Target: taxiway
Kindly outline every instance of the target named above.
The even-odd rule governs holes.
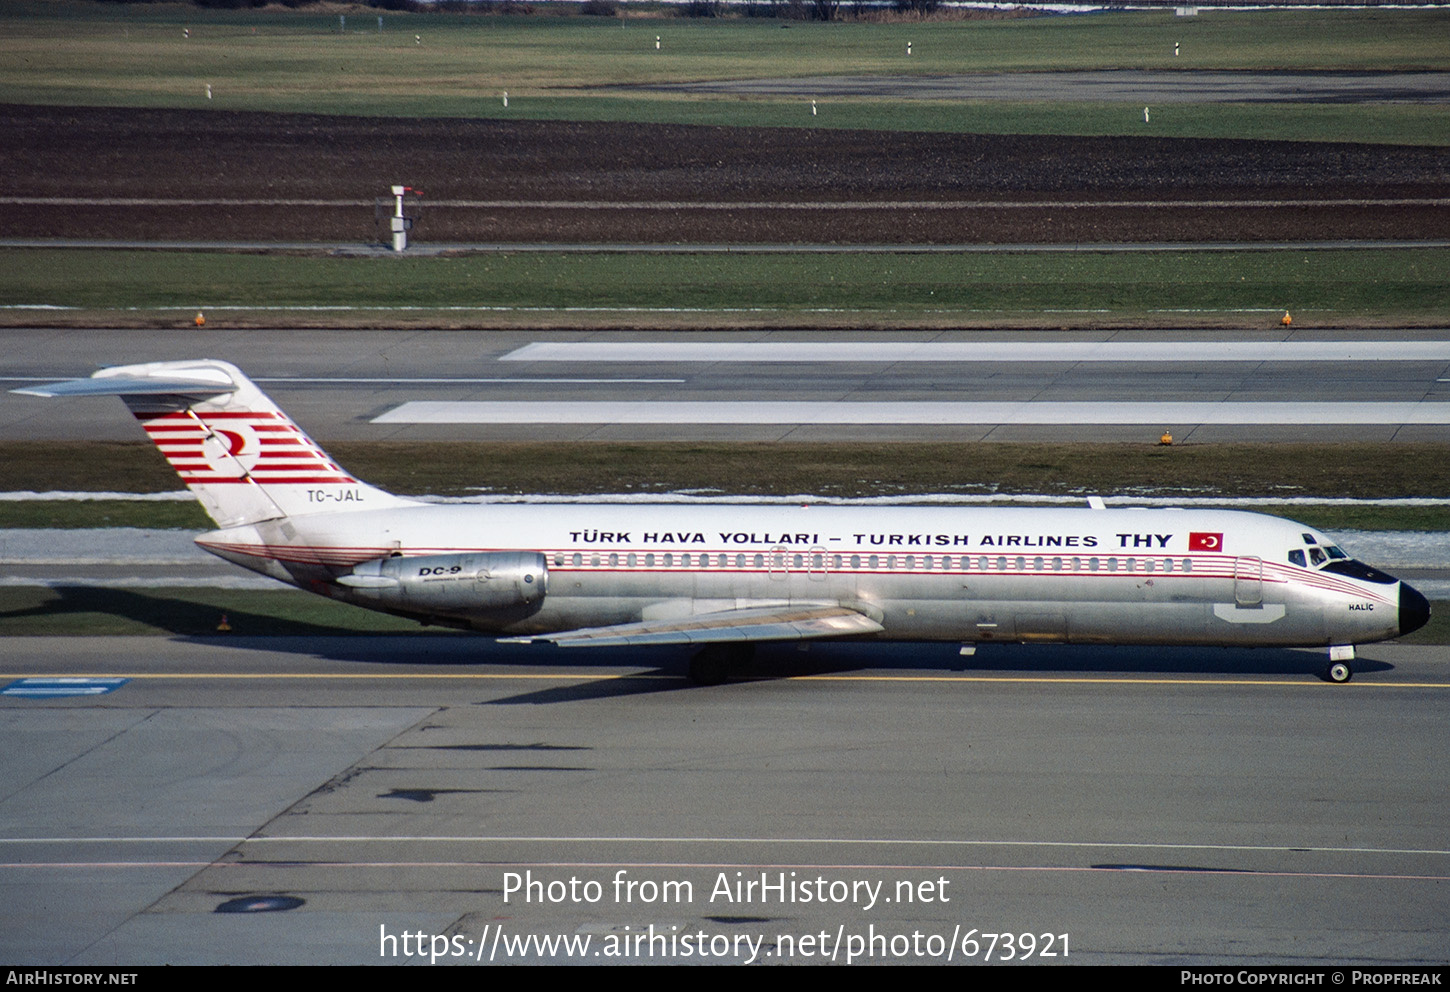
[[[106,694],[60,698],[0,696],[0,726],[30,743],[1,755],[0,950],[11,963],[378,963],[402,931],[458,937],[471,954],[500,934],[579,937],[655,931],[759,938],[766,963],[804,960],[785,953],[804,934],[1068,933],[1073,963],[1442,963],[1450,863],[1443,827],[1450,809],[1443,712],[1450,687],[1441,649],[1368,647],[1355,683],[1332,687],[1312,677],[1318,655],[1279,651],[1171,651],[997,647],[960,660],[952,647],[829,645],[765,652],[757,679],[709,689],[690,688],[677,652],[605,651],[587,659],[465,636],[295,639],[216,638],[8,639],[6,675],[125,678]],[[876,904],[715,895],[717,882],[760,878],[877,884],[889,898]],[[549,884],[598,883],[600,899],[504,896],[510,872]],[[613,887],[618,879],[676,885],[673,899],[626,897]],[[660,944],[629,959],[681,962]],[[532,946],[505,960],[565,960]]]

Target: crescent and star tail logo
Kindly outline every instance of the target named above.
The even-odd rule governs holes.
[[[234,431],[220,430],[219,429],[214,432],[227,442],[228,449],[227,454],[236,457],[241,455],[247,446],[245,440],[242,435]]]
[[[242,423],[235,423],[224,429],[214,426],[211,433],[202,442],[202,454],[210,470],[228,478],[238,476],[238,465],[245,471],[251,471],[261,459],[262,452],[259,441],[252,427]]]
[[[1188,539],[1188,550],[1194,551],[1219,552],[1223,550],[1223,533],[1191,532]]]

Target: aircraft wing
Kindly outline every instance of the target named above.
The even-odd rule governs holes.
[[[551,642],[565,647],[584,646],[597,647],[795,640],[870,634],[884,630],[880,623],[857,611],[843,606],[813,606],[740,609],[698,614],[687,617],[581,629],[535,636],[501,639],[504,643]]]

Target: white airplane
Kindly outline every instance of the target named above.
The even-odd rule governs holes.
[[[984,642],[1327,647],[1329,681],[1349,681],[1355,644],[1394,637],[1423,627],[1431,613],[1426,598],[1404,582],[1352,559],[1317,530],[1284,519],[1232,510],[1105,509],[1099,499],[1082,509],[891,507],[591,505],[438,505],[397,497],[352,478],[233,365],[210,359],[112,367],[82,379],[16,390],[39,397],[120,395],[220,529],[195,538],[201,548],[239,565],[339,601],[436,624],[567,646],[699,644],[690,674],[699,682],[719,682],[761,642],[838,638],[961,642],[964,654]]]

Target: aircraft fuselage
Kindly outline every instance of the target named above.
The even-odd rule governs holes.
[[[1291,562],[1291,553],[1333,547],[1324,535],[1294,522],[1261,514],[1213,510],[784,506],[532,505],[421,505],[342,515],[316,514],[206,534],[197,541],[210,552],[290,583],[363,606],[496,633],[535,634],[773,605],[844,604],[880,622],[883,639],[1100,643],[1330,645],[1366,642],[1394,636],[1402,630],[1401,609],[1418,615],[1423,598],[1402,583],[1363,567],[1379,581]],[[472,556],[512,552],[539,555],[538,585],[512,603],[478,603],[477,597],[428,594],[478,563]],[[399,568],[441,573],[408,576],[383,590],[338,584],[363,563],[400,558]]]

